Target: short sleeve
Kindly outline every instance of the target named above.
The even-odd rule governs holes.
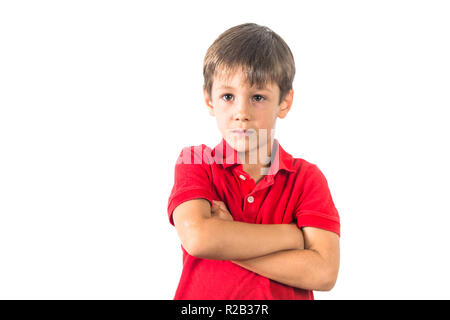
[[[299,197],[295,213],[296,214],[297,224],[300,228],[307,226],[320,228],[337,233],[340,237],[340,221],[339,214],[334,204],[328,185],[326,178],[320,170],[315,164],[310,164],[306,169],[302,185],[301,195]]]
[[[209,201],[212,207],[212,201],[216,198],[212,190],[212,183],[210,165],[205,159],[208,151],[206,145],[202,145],[198,146],[187,147],[182,150],[178,158],[175,166],[174,181],[173,187],[168,200],[168,213],[169,221],[173,226],[174,223],[172,215],[175,208],[180,204],[186,201],[199,198],[203,198]]]

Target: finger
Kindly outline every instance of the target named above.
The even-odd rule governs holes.
[[[224,208],[225,207],[226,207],[225,203],[220,201],[221,202],[217,202],[218,207]]]

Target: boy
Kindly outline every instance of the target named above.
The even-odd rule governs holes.
[[[204,145],[183,148],[175,166],[175,181],[168,203],[169,221],[176,229],[182,243],[183,257],[183,271],[174,299],[222,299],[226,300],[285,299],[314,299],[312,290],[329,291],[335,284],[339,267],[339,251],[340,221],[325,178],[317,166],[300,158],[294,158],[283,149],[274,135],[276,118],[285,118],[293,102],[292,84],[295,72],[294,58],[287,44],[269,28],[252,23],[246,23],[231,28],[220,35],[208,50],[204,60],[204,96],[209,113],[215,117],[223,139],[213,150]]]

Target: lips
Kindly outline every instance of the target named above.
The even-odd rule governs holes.
[[[240,136],[248,136],[254,133],[255,131],[252,129],[235,129],[231,131],[234,134]]]

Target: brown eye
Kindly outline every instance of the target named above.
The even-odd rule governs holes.
[[[226,94],[221,97],[224,98],[225,101],[229,101],[227,97],[232,97],[232,95],[230,94]]]
[[[265,97],[261,95],[255,95],[254,98],[257,97],[260,99],[257,99],[257,102],[262,102],[260,101],[265,100]]]

